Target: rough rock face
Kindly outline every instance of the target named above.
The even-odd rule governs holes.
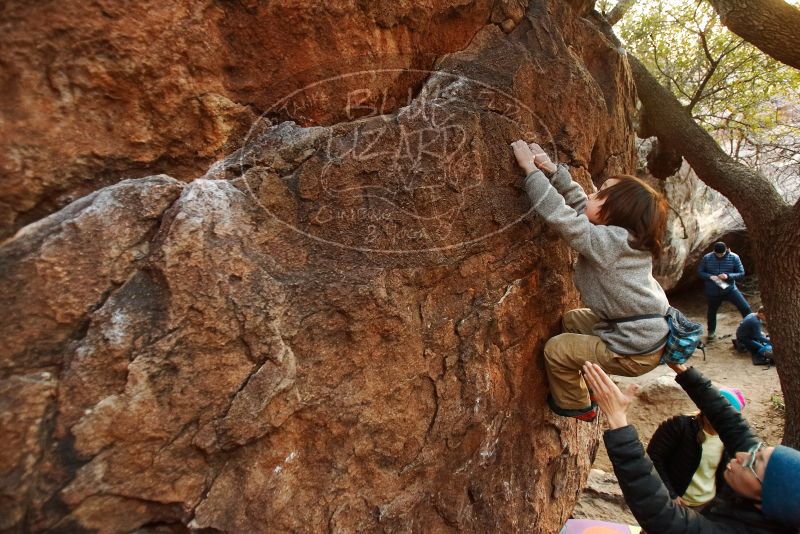
[[[332,2],[285,0],[276,2],[183,0],[134,2],[64,0],[60,2],[6,2],[0,9],[0,176],[0,238],[87,193],[124,178],[165,172],[184,180],[195,178],[207,165],[235,148],[255,117],[265,111],[311,124],[327,124],[341,120],[343,107],[293,97],[271,110],[281,99],[314,81],[368,68],[403,69],[382,73],[367,86],[359,79],[359,100],[378,102],[389,112],[407,102],[409,90],[416,91],[426,75],[413,69],[429,69],[440,55],[464,48],[478,30],[491,21],[511,28],[523,16],[523,7],[516,1],[467,0]],[[347,77],[339,79],[337,94],[346,100],[352,87]]]
[[[715,241],[730,233],[744,230],[743,222],[737,210],[721,195],[700,181],[685,161],[679,173],[659,183],[671,206],[662,256],[654,265],[654,276],[666,290],[677,289],[682,285],[697,279],[695,272],[698,262]]]
[[[585,187],[606,174],[633,171],[635,159],[630,120],[634,112],[633,88],[624,59],[584,17],[587,3],[533,3],[517,27],[485,25],[463,51],[442,58],[410,102],[393,113],[366,112],[327,127],[264,120],[247,136],[243,147],[188,184],[163,175],[123,181],[100,190],[25,228],[0,247],[0,304],[7,319],[0,323],[0,399],[7,444],[0,452],[0,529],[119,532],[150,531],[166,526],[232,532],[489,531],[555,532],[571,512],[596,450],[598,427],[552,416],[544,404],[547,391],[540,355],[545,340],[558,330],[562,311],[579,304],[570,279],[571,252],[531,214],[507,144],[521,135],[542,141]]]

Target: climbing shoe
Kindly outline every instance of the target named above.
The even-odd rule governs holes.
[[[552,396],[548,395],[548,404],[551,410],[558,415],[566,417],[572,417],[585,422],[592,422],[597,418],[598,409],[597,405],[593,400],[590,406],[584,409],[565,409],[558,406],[555,402]]]

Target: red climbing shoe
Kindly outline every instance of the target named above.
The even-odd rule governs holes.
[[[592,422],[596,419],[598,411],[596,403],[592,401],[590,406],[584,409],[565,409],[558,406],[550,395],[547,396],[548,404],[551,410],[558,415],[566,417],[572,417],[585,422]]]

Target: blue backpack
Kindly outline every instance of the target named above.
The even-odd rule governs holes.
[[[704,330],[703,326],[699,323],[694,322],[688,319],[684,314],[674,307],[670,307],[666,316],[669,328],[669,333],[667,339],[664,353],[661,359],[661,363],[665,363],[684,364],[692,355],[696,349],[700,349],[703,353],[703,359],[706,360],[705,346],[701,340]]]
[[[703,359],[706,360],[705,345],[701,342],[704,329],[702,325],[689,320],[684,314],[674,307],[669,307],[667,315],[663,316],[659,314],[649,314],[617,319],[607,319],[603,322],[614,323],[621,323],[653,318],[665,318],[669,329],[663,354],[660,363],[684,364],[698,348],[703,352]]]

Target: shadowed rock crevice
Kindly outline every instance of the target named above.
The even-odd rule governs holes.
[[[13,341],[0,365],[4,373],[21,363],[31,368],[59,366],[59,356],[67,341],[80,339],[87,324],[87,317],[105,302],[147,255],[147,243],[143,238],[151,234],[161,214],[177,195],[178,183],[166,177],[152,177],[144,180],[149,188],[137,190],[137,182],[124,182],[88,196],[45,220],[27,227],[16,238],[4,243],[0,275],[4,287],[16,287],[16,291],[2,293],[2,304],[11,314],[0,330],[8,341]],[[89,277],[78,283],[82,267],[86,268]],[[41,328],[47,328],[51,332],[45,339],[40,336]],[[138,213],[134,222],[127,219],[133,212]],[[26,313],[12,313],[23,308],[28,309]]]

